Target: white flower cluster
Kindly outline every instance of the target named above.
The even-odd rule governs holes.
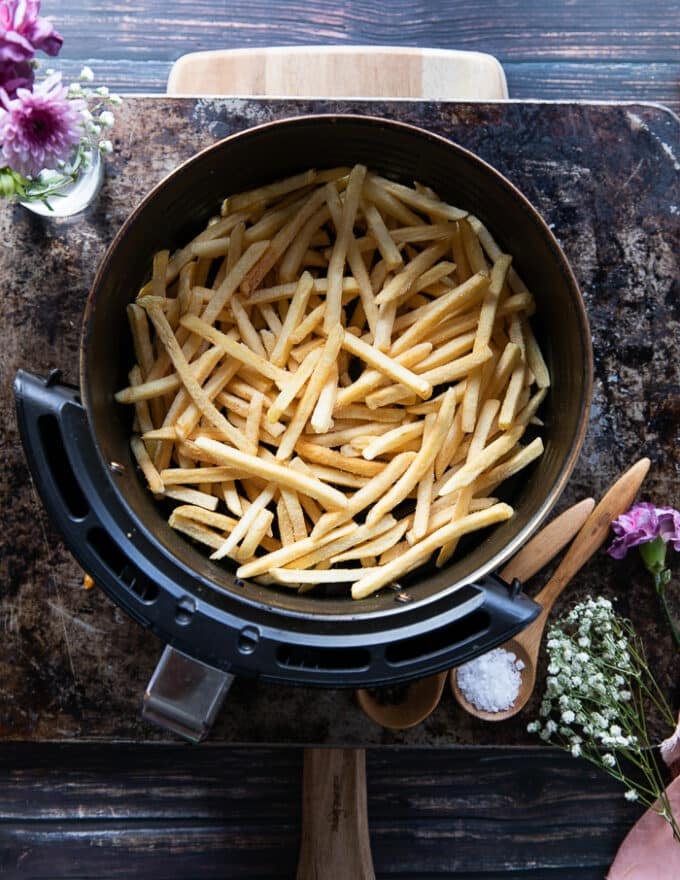
[[[82,111],[82,122],[84,133],[84,146],[97,147],[101,153],[113,153],[113,145],[110,139],[103,137],[104,131],[112,127],[115,122],[114,114],[105,107],[107,103],[114,107],[122,104],[122,98],[118,95],[110,92],[106,86],[97,87],[93,89],[83,83],[91,83],[94,79],[93,71],[88,67],[84,67],[79,75],[80,82],[72,83],[68,91],[69,98],[82,99],[87,103],[87,107]]]
[[[583,756],[628,786],[624,797],[630,801],[640,800],[648,806],[659,799],[662,805],[660,813],[670,822],[680,841],[680,832],[674,818],[649,743],[642,699],[646,694],[672,724],[674,717],[647,667],[642,648],[631,623],[614,612],[611,602],[599,596],[580,603],[549,629],[547,643],[549,661],[546,691],[540,707],[540,719],[528,724],[528,731],[538,733],[541,738],[567,748],[575,758]],[[626,776],[626,764],[636,766],[646,779],[646,783],[632,782]]]
[[[610,600],[598,596],[576,605],[563,619],[549,629],[547,644],[549,663],[545,694],[540,709],[541,720],[528,725],[530,732],[537,732],[546,742],[557,738],[568,747],[574,756],[581,756],[586,740],[598,748],[625,749],[637,746],[637,737],[629,730],[624,731],[621,720],[621,705],[632,701],[635,684],[639,674],[632,659],[626,624],[614,613]],[[612,754],[604,754],[602,759],[606,766],[614,767],[617,761]]]

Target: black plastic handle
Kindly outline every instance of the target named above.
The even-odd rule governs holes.
[[[427,606],[415,602],[400,615],[386,615],[378,626],[363,624],[357,615],[336,632],[323,625],[323,616],[311,615],[302,621],[275,609],[255,608],[221,591],[219,605],[199,596],[206,595],[205,586],[143,530],[115,490],[97,451],[77,389],[61,384],[55,371],[45,380],[21,370],[13,382],[21,437],[36,487],[53,521],[71,552],[105,592],[140,624],[151,629],[173,647],[208,664],[239,675],[256,676],[269,681],[330,687],[378,686],[416,678],[458,665],[506,641],[539,615],[540,607],[521,592],[519,583],[509,585],[490,574]]]
[[[67,546],[83,568],[99,584],[106,586],[111,580],[115,557],[121,560],[125,556],[126,532],[115,516],[118,501],[113,492],[107,493],[105,481],[99,481],[96,490],[92,484],[92,476],[103,469],[94,449],[86,414],[76,388],[59,383],[60,375],[55,369],[45,380],[20,369],[14,381],[17,415],[21,438],[33,480],[53,523],[60,532]],[[145,605],[156,591],[154,586],[144,590],[132,575],[128,580],[131,595],[127,601],[125,594],[115,597],[126,612],[144,626],[149,626],[151,619],[144,613]],[[92,499],[101,497],[101,503],[93,504]]]

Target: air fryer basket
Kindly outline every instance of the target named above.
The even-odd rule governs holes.
[[[271,680],[338,686],[370,685],[417,677],[458,663],[505,640],[535,617],[537,606],[491,574],[538,526],[562,490],[576,460],[585,431],[592,373],[588,323],[578,288],[565,259],[546,225],[512,185],[473,155],[445,140],[405,125],[365,117],[321,116],[288,120],[251,129],[208,148],[175,171],[148,195],[121,229],[98,270],[86,311],[81,358],[81,402],[77,391],[24,374],[16,382],[21,427],[32,469],[46,502],[76,556],[116,602],[169,643],[214,666]],[[543,409],[545,453],[509,490],[516,515],[468,544],[468,552],[442,570],[424,569],[360,603],[339,592],[304,594],[238,581],[228,566],[217,564],[171,529],[140,479],[129,450],[130,411],[113,403],[113,392],[124,385],[132,359],[124,308],[149,276],[150,256],[158,249],[183,245],[217,212],[224,196],[312,167],[349,165],[359,161],[387,176],[409,182],[417,180],[432,186],[442,197],[474,212],[495,234],[537,297],[536,327],[554,383]],[[61,438],[63,448],[49,453],[44,442],[46,419]],[[63,495],[70,480],[78,485],[83,504],[74,511]]]

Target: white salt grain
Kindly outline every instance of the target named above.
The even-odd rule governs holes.
[[[502,648],[496,648],[459,667],[457,671],[458,686],[466,700],[480,710],[490,712],[500,712],[511,707],[518,695],[521,684],[521,672],[525,664],[513,653]]]

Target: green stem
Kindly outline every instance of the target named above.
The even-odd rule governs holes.
[[[664,570],[653,574],[655,590],[660,599],[674,639],[676,647],[680,651],[680,633],[676,627],[667,602],[665,588],[669,578],[668,568]]]

